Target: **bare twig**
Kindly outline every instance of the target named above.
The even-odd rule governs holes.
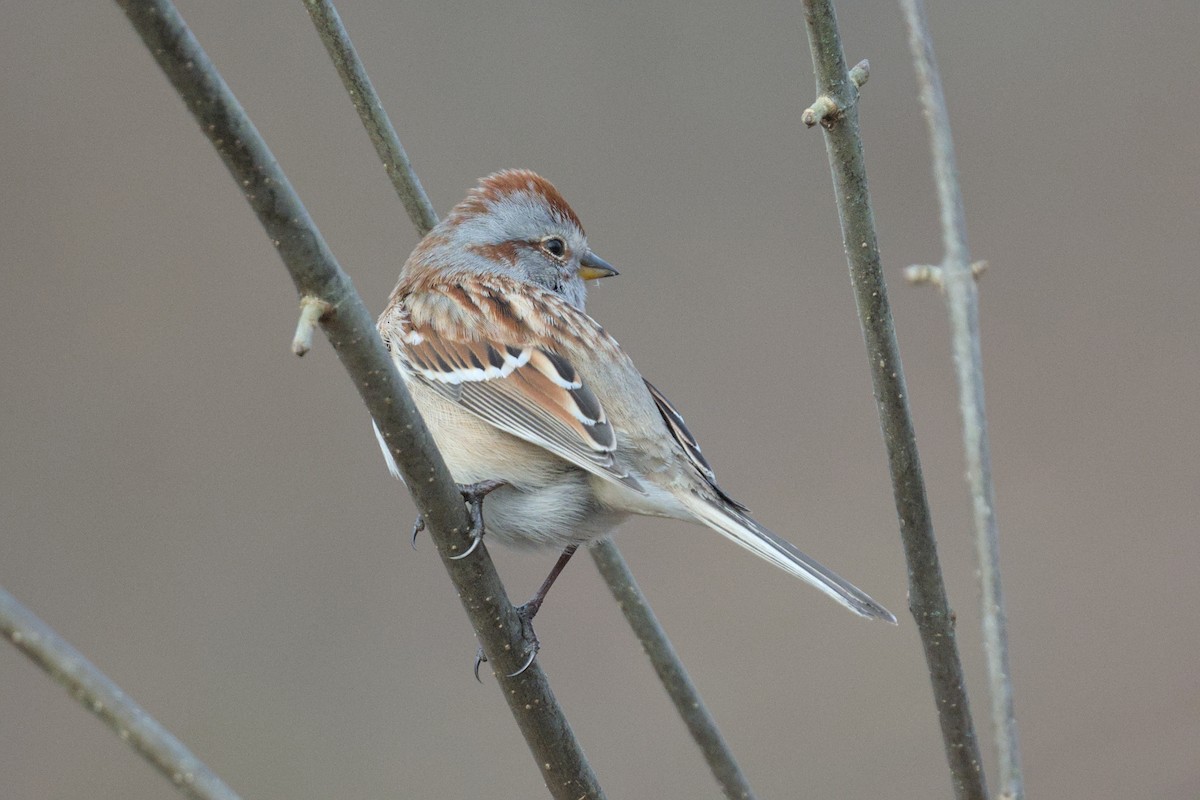
[[[630,624],[718,782],[729,798],[753,800],[753,793],[715,721],[704,705],[682,662],[633,578],[627,564],[614,543],[608,538],[592,548],[593,558]],[[403,202],[416,229],[424,236],[437,222],[436,213],[429,201],[338,14],[331,0],[304,0],[322,40]],[[866,82],[868,66],[865,61],[857,68],[860,81]]]
[[[498,682],[553,796],[565,800],[604,796],[538,664],[511,678],[525,659],[520,623],[484,547],[462,561],[451,558],[469,546],[469,520],[461,496],[376,331],[374,323],[346,274],[342,271],[270,151],[207,56],[169,0],[118,0],[130,21],[231,172],[283,260],[301,296],[311,296],[327,302],[332,310],[321,318],[322,327],[364,401],[405,478],[487,656],[498,669]]]
[[[819,123],[826,124],[827,120],[831,123],[841,111],[837,100],[832,96],[822,93],[811,106],[802,112],[802,121],[809,129]],[[869,78],[870,65],[868,60],[864,59],[849,71],[849,76],[856,89],[861,88]]]
[[[78,651],[4,589],[0,588],[0,632],[18,649],[68,690],[73,697],[105,723],[147,761],[170,780],[182,794],[194,800],[238,800],[238,795],[224,783],[177,739]]]
[[[305,0],[305,5],[366,130],[371,141],[411,219],[422,236],[437,224],[437,216],[386,112],[344,27],[333,3],[326,0]]]
[[[314,332],[322,316],[332,311],[329,305],[319,298],[308,296],[303,296],[300,301],[300,314],[293,340],[292,349],[295,355],[302,357],[311,350]]]
[[[1000,797],[1012,800],[1022,800],[1024,793],[1012,683],[1008,657],[1007,626],[1000,572],[998,539],[985,404],[979,328],[978,292],[975,279],[982,270],[970,262],[964,209],[946,103],[922,0],[900,0],[919,86],[921,102],[929,128],[934,175],[939,200],[944,252],[940,275],[952,330],[952,350],[959,390],[964,444],[980,573],[983,640],[989,677],[993,732],[998,754]]]
[[[835,119],[826,119],[826,143],[853,289],[866,343],[875,394],[888,457],[902,541],[908,565],[909,607],[916,621],[924,649],[955,793],[959,800],[983,800],[987,795],[975,730],[971,719],[962,666],[955,640],[954,619],[945,592],[908,401],[908,395],[880,261],[859,130],[857,107],[858,92],[848,73],[831,0],[803,0],[818,94],[833,99],[839,111]]]
[[[592,557],[645,651],[653,667],[727,798],[731,800],[752,800],[755,795],[697,690],[626,563],[610,538],[606,538],[591,547]]]
[[[904,271],[904,278],[911,284],[916,285],[929,284],[940,290],[944,290],[944,279],[942,266],[923,264],[906,267]],[[970,271],[973,278],[977,281],[989,267],[988,261],[977,261],[970,264]]]

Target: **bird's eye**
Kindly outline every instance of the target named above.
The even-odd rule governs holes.
[[[563,240],[557,237],[548,237],[541,242],[542,249],[555,258],[561,259],[566,254],[566,246]]]

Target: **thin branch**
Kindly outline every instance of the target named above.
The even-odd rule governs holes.
[[[655,670],[700,749],[714,776],[728,797],[735,800],[751,800],[755,797],[733,754],[691,680],[683,664],[645,597],[641,593],[625,560],[611,539],[606,539],[592,547],[593,559],[646,652]],[[338,14],[331,0],[304,0],[322,40],[415,227],[422,236],[438,223],[436,213],[429,201]],[[857,75],[862,82],[866,81],[868,66],[863,62]]]
[[[883,432],[908,570],[909,604],[922,641],[955,793],[958,800],[983,800],[987,795],[976,735],[971,718],[961,662],[955,640],[953,613],[949,606],[942,577],[908,401],[908,394],[882,272],[860,138],[857,106],[858,92],[848,73],[831,0],[803,0],[818,94],[834,99],[840,112],[825,121],[826,143],[853,289],[867,348],[875,396]]]
[[[944,255],[939,272],[951,325],[953,358],[959,389],[964,445],[981,582],[981,615],[990,693],[993,731],[998,756],[1000,797],[1010,800],[1022,800],[1024,793],[1012,683],[1008,654],[1007,627],[1000,571],[998,538],[985,403],[980,339],[977,277],[983,270],[970,261],[964,209],[946,103],[923,0],[900,0],[920,90],[920,99],[929,128],[934,175],[939,199]]]
[[[755,796],[718,727],[626,563],[610,538],[605,538],[591,548],[592,557],[631,627],[641,643],[654,669],[727,798],[731,800],[752,800]]]
[[[398,135],[379,98],[332,2],[325,0],[305,0],[305,5],[365,128],[371,141],[414,225],[422,237],[438,223],[437,215],[399,139]]]
[[[342,270],[256,129],[169,0],[117,0],[148,48],[226,164],[282,258],[301,296],[319,298],[332,310],[321,317],[321,325],[378,426],[404,476],[484,650],[497,671],[502,691],[553,796],[565,800],[604,796],[538,664],[511,678],[526,659],[520,623],[484,547],[467,558],[452,561],[452,556],[468,547],[469,519],[463,500],[375,329],[375,325],[346,274]]]
[[[170,780],[182,794],[194,800],[238,800],[239,796],[221,780],[177,739],[64,639],[5,590],[0,587],[0,633],[69,692],[83,706],[98,717],[156,769]]]

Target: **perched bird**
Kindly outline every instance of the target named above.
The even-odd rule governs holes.
[[[860,616],[896,622],[894,616],[872,598],[752,519],[745,508],[723,491],[680,414],[661,392],[644,379],[614,338],[584,312],[585,281],[618,274],[591,250],[580,220],[553,185],[532,171],[506,170],[487,177],[422,240],[402,267],[399,281],[379,322],[380,332],[456,482],[491,490],[479,506],[488,540],[564,551],[555,571],[523,611],[531,619],[553,580],[577,546],[606,535],[632,513],[698,522],[810,584]],[[393,474],[401,477],[385,445],[383,449]]]

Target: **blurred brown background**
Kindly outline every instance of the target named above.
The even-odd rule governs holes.
[[[0,226],[5,313],[0,324],[0,582],[63,633],[246,797],[544,797],[540,779],[491,679],[471,680],[474,638],[428,539],[409,550],[410,501],[385,471],[359,399],[325,343],[301,361],[288,352],[298,306],[289,279],[233,183],[115,4],[9,3],[0,32]],[[822,135],[799,124],[814,91],[800,4],[675,3],[623,9],[595,3],[484,4],[345,2],[340,9],[440,214],[492,169],[529,166],[553,179],[583,217],[593,244],[623,275],[592,290],[590,309],[685,412],[724,484],[765,522],[867,589],[901,616],[900,628],[863,624],[804,586],[699,528],[649,519],[628,524],[618,540],[760,795],[928,798],[950,795],[923,658],[906,607],[904,570],[869,380],[841,248]],[[1192,0],[1101,11],[1094,2],[939,3],[930,8],[957,141],[973,254],[992,263],[982,285],[984,353],[1018,711],[1030,798],[1200,797],[1200,539],[1196,533],[1200,392],[1197,53],[1200,17]],[[891,3],[840,3],[849,59],[872,59],[862,112],[868,168],[939,539],[990,768],[976,586],[945,312],[935,291],[904,286],[901,268],[941,254],[926,142],[898,9]],[[264,134],[368,304],[379,311],[415,238],[300,3],[191,2],[180,8]],[[572,564],[539,619],[543,663],[610,797],[710,798],[719,794],[589,560]],[[172,797],[166,783],[11,647],[0,647],[0,770],[5,798]],[[492,550],[516,600],[532,591],[554,558]]]

